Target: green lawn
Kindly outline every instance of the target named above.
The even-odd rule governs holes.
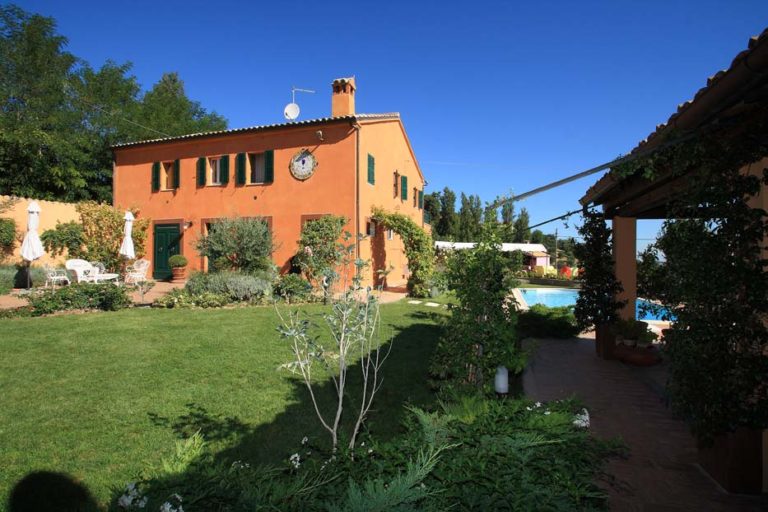
[[[111,489],[134,479],[139,471],[171,453],[176,438],[201,428],[220,459],[271,463],[284,461],[305,435],[321,440],[323,435],[309,406],[303,384],[277,367],[291,358],[286,344],[276,332],[276,314],[270,306],[219,310],[127,310],[122,312],[0,320],[0,503],[4,506],[11,487],[28,472],[43,469],[68,473],[84,483],[101,502],[109,500]],[[405,403],[425,404],[434,399],[426,383],[426,366],[439,334],[435,320],[447,310],[399,303],[382,306],[384,340],[393,339],[392,357],[386,363],[383,386],[369,424],[375,436],[388,437],[399,430]],[[306,313],[317,316],[324,310],[321,306],[305,306]]]

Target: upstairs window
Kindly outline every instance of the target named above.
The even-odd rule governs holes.
[[[153,192],[164,190],[174,190],[179,188],[180,180],[180,159],[175,161],[163,162],[154,162],[152,165],[151,180],[151,187]]]
[[[367,180],[369,184],[374,185],[375,183],[375,161],[374,157],[370,154],[368,154],[368,163],[367,176]]]
[[[413,207],[417,207],[418,203],[418,190],[415,186],[413,189]]]
[[[217,157],[209,158],[209,178],[208,185],[222,185],[221,174],[221,160]]]
[[[266,178],[265,153],[252,153],[248,155],[250,170],[249,168],[248,184],[261,184],[266,182]]]

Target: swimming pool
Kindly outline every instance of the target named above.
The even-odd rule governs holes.
[[[529,306],[536,304],[542,304],[548,307],[575,306],[578,295],[578,289],[549,288],[518,288],[524,299]],[[655,312],[641,312],[641,306],[651,304],[647,301],[642,299],[637,299],[636,304],[636,318],[639,320],[662,320],[666,310]]]

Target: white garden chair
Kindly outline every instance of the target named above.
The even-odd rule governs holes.
[[[125,283],[128,284],[136,284],[144,282],[147,280],[147,272],[150,265],[150,261],[145,259],[139,259],[126,268]]]
[[[105,267],[100,263],[90,263],[81,259],[71,259],[66,261],[65,267],[75,273],[77,283],[96,283],[112,281],[118,283],[119,274],[114,273],[106,273],[101,270]]]
[[[46,281],[45,285],[46,287],[50,286],[55,288],[56,284],[63,284],[70,285],[70,280],[68,275],[66,269],[56,268],[51,267],[47,265],[44,267],[46,274]]]

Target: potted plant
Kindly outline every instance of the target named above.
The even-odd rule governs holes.
[[[650,330],[646,322],[631,319],[629,320],[619,320],[613,325],[612,330],[615,337],[614,357],[626,363],[638,366],[652,366],[660,361],[658,353],[653,346],[653,342],[659,337]]]
[[[168,262],[172,272],[172,282],[176,283],[180,283],[185,281],[186,275],[186,268],[188,261],[186,257],[180,254],[170,256]]]
[[[582,283],[574,312],[580,330],[595,329],[596,351],[599,357],[606,359],[613,359],[614,338],[610,325],[618,319],[618,311],[627,301],[617,301],[616,297],[623,289],[621,284],[615,277],[612,250],[612,230],[607,226],[603,215],[594,211],[584,211],[584,223],[578,230],[585,242],[575,245],[574,254],[583,268],[579,273]]]

